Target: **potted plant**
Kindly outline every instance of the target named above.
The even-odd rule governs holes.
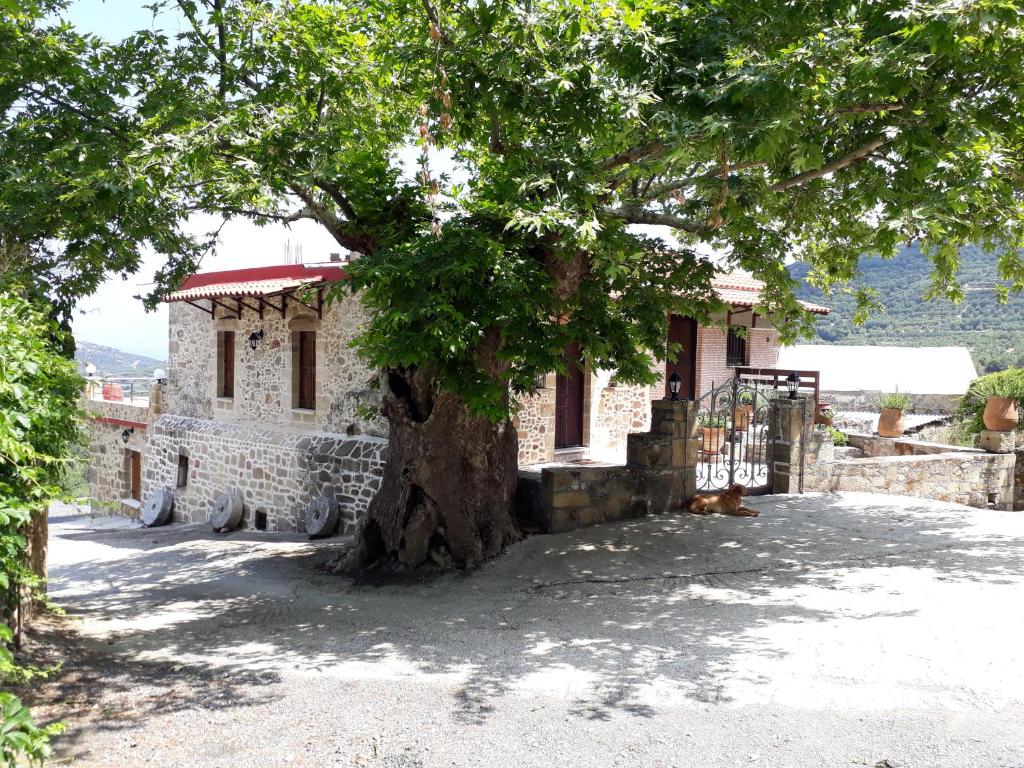
[[[902,437],[904,430],[902,415],[909,405],[909,396],[905,393],[900,393],[898,389],[894,392],[881,395],[879,399],[880,413],[877,432],[881,437]]]
[[[986,429],[999,432],[1010,432],[1018,427],[1021,403],[1024,402],[1024,369],[1015,368],[983,376],[972,382],[966,397],[976,404],[984,403],[982,414],[982,423]]]
[[[726,417],[720,414],[712,416],[706,413],[701,413],[698,418],[698,424],[701,428],[702,450],[706,453],[716,453],[720,452],[725,442],[726,422]]]
[[[750,422],[753,411],[753,395],[749,392],[741,392],[737,395],[734,413],[734,430],[745,431],[749,429]]]

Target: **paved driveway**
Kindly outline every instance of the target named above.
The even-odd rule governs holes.
[[[60,752],[69,764],[95,766],[639,766],[876,766],[1024,766],[1024,516],[886,496],[845,494],[755,498],[759,519],[659,517],[526,540],[480,571],[406,586],[358,587],[322,569],[341,544],[270,534],[213,535],[194,525],[147,530],[69,516],[52,519],[52,595],[72,616],[80,639],[70,646],[66,677],[41,695],[61,697],[51,710],[70,721]]]

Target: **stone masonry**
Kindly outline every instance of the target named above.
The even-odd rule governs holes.
[[[114,402],[83,399],[82,405],[87,417],[86,426],[89,451],[89,463],[88,476],[93,507],[102,507],[107,511],[134,517],[138,515],[138,504],[130,499],[130,457],[133,452],[143,453],[148,437],[148,430],[141,425],[149,423],[150,407],[147,403]],[[123,433],[130,425],[134,425],[126,443],[123,439]]]
[[[304,515],[311,500],[320,495],[332,495],[339,504],[341,533],[350,533],[379,489],[387,450],[387,440],[379,437],[269,428],[175,415],[161,415],[151,425],[143,463],[143,499],[155,490],[166,489],[174,492],[174,522],[207,522],[211,507],[221,493],[228,491],[243,495],[245,527],[285,531],[305,531]]]

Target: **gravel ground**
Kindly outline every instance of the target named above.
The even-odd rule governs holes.
[[[662,517],[528,539],[479,571],[399,586],[357,586],[322,569],[346,542],[310,542],[284,534],[241,533],[218,537],[195,525],[143,530],[123,521],[56,514],[51,519],[51,595],[69,615],[40,623],[29,648],[40,659],[64,657],[63,675],[30,694],[43,716],[64,718],[70,728],[58,744],[61,766],[355,766],[417,768],[440,766],[785,766],[1024,767],[1024,516],[888,496],[842,494],[762,497],[749,502],[763,513],[757,519]]]

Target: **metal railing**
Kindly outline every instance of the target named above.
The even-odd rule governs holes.
[[[148,403],[150,387],[152,383],[152,379],[148,377],[101,377],[86,377],[84,391],[86,399],[109,402],[121,402],[143,404]]]

